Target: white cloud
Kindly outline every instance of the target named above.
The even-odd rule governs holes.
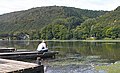
[[[51,6],[55,5],[60,6],[67,6],[79,8],[84,9],[99,10],[113,10],[118,6],[120,5],[120,1],[118,0],[1,0],[0,3],[0,14],[11,12],[16,11],[24,10],[35,7],[47,6]]]

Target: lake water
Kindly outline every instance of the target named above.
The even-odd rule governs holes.
[[[47,41],[47,43],[49,50],[58,51],[59,51],[59,53],[56,58],[55,60],[47,60],[47,65],[46,62],[43,62],[43,64],[45,64],[48,68],[46,72],[47,73],[68,73],[66,72],[73,73],[94,73],[92,66],[93,64],[96,65],[98,64],[99,65],[107,64],[117,62],[115,61],[120,61],[120,42],[107,42],[109,41],[105,42],[94,42],[78,41]],[[18,50],[32,50],[32,51],[36,50],[39,41],[0,41],[0,47],[13,47],[17,49]],[[104,73],[103,71],[102,73]],[[89,72],[86,72],[87,71]]]

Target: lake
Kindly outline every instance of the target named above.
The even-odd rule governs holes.
[[[59,53],[56,58],[55,60],[48,60],[43,62],[47,68],[47,69],[46,73],[68,73],[66,72],[73,73],[84,73],[88,72],[90,73],[94,73],[95,70],[92,67],[93,63],[95,65],[101,65],[113,63],[117,61],[120,61],[120,55],[119,57],[120,51],[120,42],[103,41],[92,41],[94,42],[88,41],[47,41],[47,43],[49,50],[58,51],[59,51]],[[38,42],[40,41],[0,41],[0,47],[13,47],[17,49],[18,50],[28,50],[35,51],[39,43]],[[103,71],[102,73],[104,73]]]

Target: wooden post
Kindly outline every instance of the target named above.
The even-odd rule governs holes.
[[[36,63],[39,65],[41,65],[41,57],[37,57]]]
[[[44,67],[41,63],[41,57],[37,57],[36,63],[41,66],[40,67],[40,68],[37,69],[36,73],[44,73]]]

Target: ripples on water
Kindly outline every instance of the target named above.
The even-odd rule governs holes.
[[[58,67],[49,67],[45,73],[69,73],[67,72],[72,73],[94,73],[95,71],[95,69],[90,65],[76,65],[72,64],[74,65],[70,65]]]
[[[62,60],[64,58],[63,62],[61,63],[60,60],[56,60],[55,63],[56,61],[59,65],[59,61],[61,64],[64,63],[68,63],[67,65],[55,66],[50,64],[48,65],[44,65],[46,66],[46,70],[48,70],[44,73],[97,73],[95,72],[100,73],[106,73],[105,71],[101,70],[97,72],[94,68],[94,64],[98,64],[98,62],[100,66],[101,63],[108,63],[108,64],[116,61],[120,61],[120,55],[119,57],[120,51],[120,42],[90,42],[73,41],[47,41],[47,44],[49,48],[50,49],[48,50],[59,51],[59,53],[57,57],[57,59],[61,59]],[[33,50],[33,51],[36,50],[39,41],[0,41],[0,47],[13,47],[17,49],[18,50],[22,49]],[[71,58],[73,59],[68,60],[66,59]],[[80,64],[76,64],[77,61],[77,63],[79,62]],[[93,65],[91,64],[92,62],[93,64]]]

